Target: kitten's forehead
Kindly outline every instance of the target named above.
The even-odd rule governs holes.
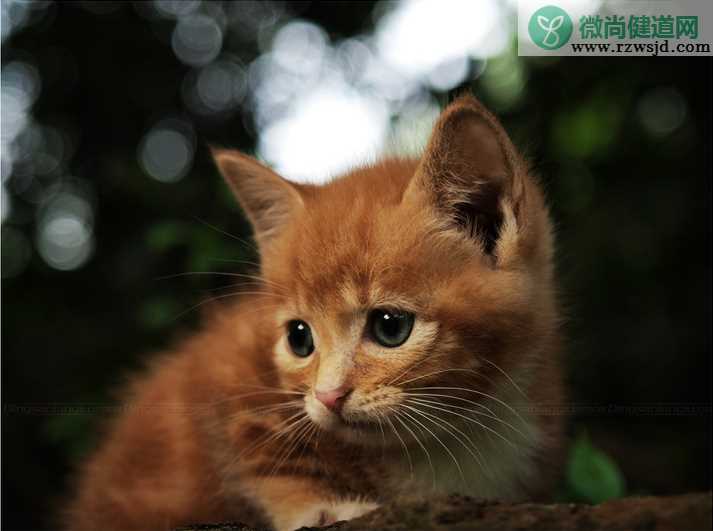
[[[407,161],[392,161],[358,170],[322,187],[311,189],[306,196],[304,207],[266,262],[271,267],[272,279],[289,287],[288,292],[305,310],[346,312],[364,308],[389,307],[416,310],[436,282],[442,281],[459,263],[456,247],[448,244],[432,215],[420,205],[403,201],[404,193],[413,175],[415,164]]]
[[[385,269],[378,270],[369,267],[369,255],[356,260],[345,260],[342,266],[327,264],[322,268],[299,268],[300,273],[296,275],[293,285],[294,304],[311,313],[317,312],[349,316],[369,308],[384,307],[394,307],[404,309],[415,309],[418,305],[418,296],[394,278],[394,274]]]
[[[380,238],[377,230],[373,226],[366,231],[355,230],[348,236],[340,236],[339,232],[326,230],[324,234],[312,233],[313,237],[311,241],[291,246],[291,254],[286,256],[282,282],[288,282],[290,296],[301,306],[312,311],[324,311],[346,313],[369,308],[388,306],[409,309],[418,304],[418,283],[415,278],[424,274],[425,270],[417,264],[417,256],[408,256],[408,244],[402,253],[391,243]],[[344,220],[343,233],[349,233],[349,220]]]

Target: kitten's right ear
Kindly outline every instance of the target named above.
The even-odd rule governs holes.
[[[280,230],[294,213],[303,207],[303,200],[296,185],[286,180],[257,160],[234,150],[211,148],[214,161],[252,224],[256,240],[261,250]]]
[[[525,209],[523,188],[524,184],[518,153],[497,119],[472,96],[464,95],[452,102],[441,114],[434,127],[431,137],[415,174],[405,194],[407,198],[425,199],[449,226],[468,236],[485,254],[497,259],[499,243],[503,240],[503,229],[510,228],[513,235],[521,239],[524,234]]]

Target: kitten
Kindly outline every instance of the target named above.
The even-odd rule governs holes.
[[[156,361],[148,373],[132,383],[125,408],[79,476],[77,496],[67,511],[67,530],[160,530],[191,523],[233,520],[271,525],[281,531],[357,517],[398,496],[453,492],[510,500],[547,496],[554,482],[562,447],[561,419],[536,407],[561,403],[558,315],[553,282],[553,246],[551,226],[541,190],[495,117],[471,96],[463,96],[444,109],[420,160],[387,160],[351,172],[323,186],[290,183],[254,159],[230,150],[214,150],[214,160],[252,222],[261,257],[258,293],[216,310],[202,331]]]

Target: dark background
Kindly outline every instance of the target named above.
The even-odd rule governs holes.
[[[14,140],[15,164],[9,169],[3,159],[4,199],[2,233],[2,500],[4,529],[45,529],[49,513],[65,491],[72,465],[91,448],[94,425],[108,414],[100,410],[30,410],[23,406],[111,404],[110,392],[151,353],[197,325],[200,311],[188,309],[226,283],[219,277],[195,275],[159,280],[161,276],[190,271],[242,271],[246,268],[223,260],[255,260],[251,249],[207,225],[249,239],[250,231],[209,160],[206,143],[230,145],[252,153],[258,136],[250,93],[224,112],[202,113],[190,108],[182,94],[182,82],[196,69],[178,60],[170,45],[175,20],[150,13],[150,3],[37,3],[21,18],[16,7],[3,1],[3,21],[22,20],[3,44],[3,140],[12,117],[6,116],[5,88],[17,80],[5,70],[16,61],[34,68],[41,81],[27,130],[40,130],[39,136],[24,132]],[[439,104],[467,88],[495,110],[543,177],[557,227],[561,283],[567,318],[567,364],[574,412],[571,433],[577,438],[583,431],[622,468],[628,493],[663,494],[710,488],[711,320],[711,58],[516,58],[526,80],[515,101],[505,101],[487,70],[512,68],[506,60],[471,61],[469,77],[448,91],[430,91]],[[259,56],[271,32],[298,16],[324,28],[331,42],[371,32],[385,8],[369,2],[307,2],[259,4],[247,2],[225,8],[237,17],[225,27],[234,28],[245,12],[264,23],[260,32],[228,30],[222,47],[245,66]],[[192,125],[196,153],[185,177],[171,184],[150,178],[136,159],[140,144],[151,125],[170,115]],[[93,248],[82,265],[53,267],[52,250],[41,252],[51,210],[61,193],[82,200],[64,204],[81,212],[89,205]],[[212,3],[204,2],[197,9],[210,11]],[[644,404],[646,411],[624,408]]]

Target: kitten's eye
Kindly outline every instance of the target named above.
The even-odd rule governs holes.
[[[299,357],[308,357],[314,350],[314,343],[309,325],[303,321],[299,320],[292,320],[287,324],[288,334],[288,342],[294,354]]]
[[[391,348],[397,347],[403,344],[409,337],[413,327],[414,321],[414,316],[412,313],[393,310],[376,309],[369,314],[368,329],[373,339],[383,346]]]

